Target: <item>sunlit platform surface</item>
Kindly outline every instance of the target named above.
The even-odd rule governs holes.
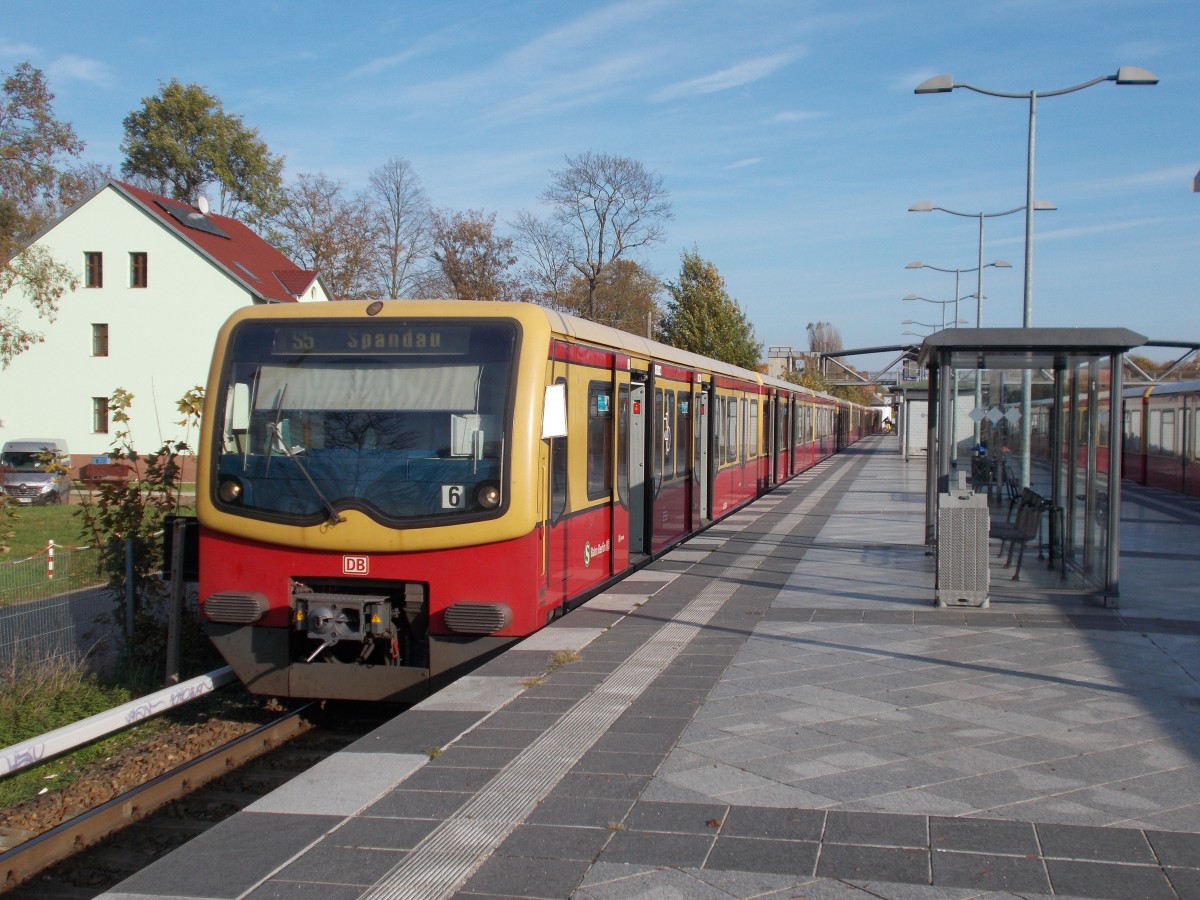
[[[869,438],[729,519],[120,885],[108,898],[728,898],[964,898],[981,896],[1198,897],[1200,888],[1200,506],[1183,498],[1134,488],[1124,491],[1119,608],[1107,608],[1064,588],[1060,572],[1031,545],[1017,582],[992,545],[990,606],[983,609],[934,607],[934,560],[924,545],[924,460],[902,461],[893,436]]]

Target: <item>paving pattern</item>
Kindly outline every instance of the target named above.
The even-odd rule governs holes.
[[[1149,493],[1129,492],[1122,507],[1129,527],[1156,537],[1125,541],[1120,609],[1107,609],[1056,590],[1052,573],[1029,552],[1018,584],[995,562],[990,609],[934,609],[932,562],[924,548],[924,462],[900,460],[893,438],[871,438],[724,522],[479,670],[125,883],[106,897],[351,898],[449,897],[624,898],[963,898],[981,896],[1200,898],[1200,600],[1200,509]]]

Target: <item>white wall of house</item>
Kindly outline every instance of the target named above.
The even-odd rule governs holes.
[[[251,293],[173,232],[114,189],[106,188],[43,235],[38,242],[76,273],[80,287],[63,297],[56,322],[38,321],[30,306],[14,294],[5,300],[22,311],[22,322],[43,332],[46,340],[17,356],[7,370],[0,370],[0,441],[51,435],[65,438],[74,457],[105,455],[118,427],[110,420],[108,434],[93,429],[93,398],[108,397],[119,387],[132,392],[131,424],[134,446],[141,454],[157,450],[163,440],[187,439],[194,447],[197,435],[186,435],[176,422],[180,417],[175,403],[192,387],[205,384],[217,330],[231,312],[254,301]],[[103,253],[103,287],[85,287],[85,252]],[[144,288],[130,287],[133,252],[147,253],[148,285]],[[93,356],[93,324],[108,325],[108,356]]]

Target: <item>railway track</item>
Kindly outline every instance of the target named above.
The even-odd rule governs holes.
[[[140,785],[0,855],[0,892],[14,900],[79,900],[96,897],[173,849],[213,826],[398,713],[396,707],[308,703],[284,713],[276,719]]]

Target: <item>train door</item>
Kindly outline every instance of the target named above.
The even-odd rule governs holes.
[[[646,386],[644,382],[633,381],[628,387],[622,418],[624,426],[620,447],[620,451],[625,461],[624,476],[629,518],[628,528],[630,557],[646,553],[646,470],[645,459],[646,437],[645,423],[646,407]]]
[[[698,384],[693,396],[695,408],[693,422],[695,431],[693,442],[693,476],[695,483],[693,498],[696,527],[701,527],[711,516],[711,480],[710,457],[711,427],[711,385]]]
[[[547,446],[547,454],[542,476],[546,501],[543,511],[542,541],[543,595],[538,605],[554,609],[564,601],[567,592],[568,502],[569,493],[568,472],[568,458],[567,365],[561,362],[553,362],[549,382],[552,386],[547,393],[547,408],[561,406],[557,417],[562,420],[553,426],[542,425]],[[557,396],[557,400],[551,404],[551,395]]]

